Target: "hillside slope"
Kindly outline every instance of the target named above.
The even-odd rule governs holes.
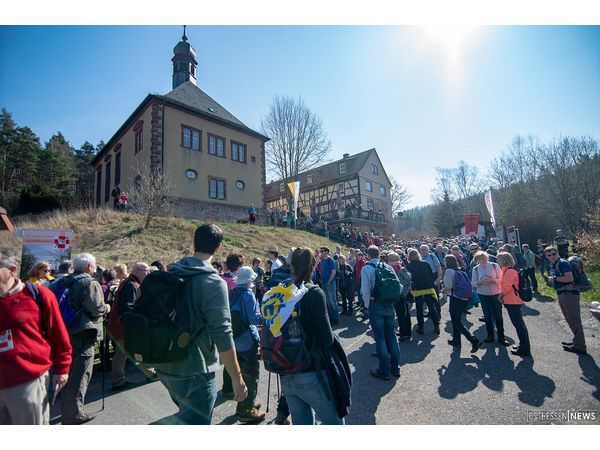
[[[144,220],[135,214],[121,213],[106,209],[85,209],[79,210],[53,213],[36,217],[14,217],[15,228],[46,229],[70,229],[74,232],[72,256],[84,251],[95,255],[99,265],[103,267],[111,267],[117,262],[123,262],[130,266],[137,261],[151,262],[157,259],[170,263],[182,257],[193,253],[193,234],[198,225],[204,222],[168,217],[155,218],[150,228],[141,232],[137,231]],[[307,246],[313,249],[325,245],[334,250],[336,243],[315,234],[285,228],[253,226],[247,224],[217,223],[224,231],[224,239],[221,250],[215,256],[215,260],[224,261],[227,255],[233,252],[242,253],[246,264],[250,265],[252,258],[257,256],[264,260],[267,247],[271,245],[277,245],[284,256],[291,247]],[[7,232],[0,232],[0,245],[7,244],[20,251],[22,241]]]

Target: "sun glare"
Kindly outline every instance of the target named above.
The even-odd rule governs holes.
[[[422,28],[426,35],[436,44],[442,46],[449,64],[452,69],[456,69],[461,64],[461,58],[465,44],[473,37],[478,28],[477,26],[427,26]]]

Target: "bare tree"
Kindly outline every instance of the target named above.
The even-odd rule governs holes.
[[[148,168],[141,168],[137,167],[133,170],[135,175],[133,192],[129,199],[132,211],[142,215],[144,223],[140,230],[147,229],[155,217],[169,214],[172,201],[172,196],[175,186],[173,182],[159,170],[152,171]]]
[[[284,97],[276,96],[266,117],[261,120],[261,132],[272,139],[266,143],[266,155],[267,169],[281,180],[296,181],[299,174],[323,163],[331,150],[331,144],[328,139],[321,119],[306,106],[301,98]]]
[[[391,208],[392,216],[396,216],[398,212],[403,211],[405,207],[410,201],[412,199],[412,195],[405,186],[401,185],[394,177],[389,177],[392,184],[390,192],[391,198]]]

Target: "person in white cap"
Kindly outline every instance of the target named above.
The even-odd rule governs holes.
[[[234,274],[237,278],[235,290],[230,291],[229,299],[234,340],[243,380],[248,388],[248,397],[243,401],[238,403],[236,411],[237,420],[244,423],[257,423],[265,420],[265,413],[260,411],[260,403],[256,403],[259,376],[258,343],[260,339],[256,325],[260,322],[261,316],[259,306],[253,292],[254,281],[257,276],[251,266],[242,266]]]

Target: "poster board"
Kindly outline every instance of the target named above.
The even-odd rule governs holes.
[[[45,261],[49,262],[53,270],[57,269],[62,259],[71,259],[72,237],[72,230],[67,230],[19,229],[19,235],[23,238],[21,270],[29,270],[34,263],[41,261]]]

